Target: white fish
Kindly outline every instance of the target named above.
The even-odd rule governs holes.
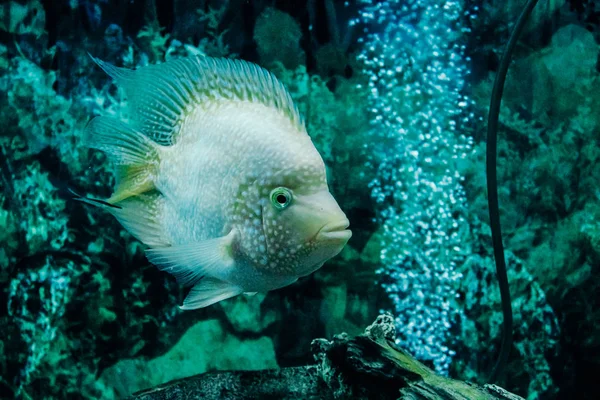
[[[85,143],[88,147],[102,150],[115,165],[116,185],[113,195],[107,200],[80,198],[84,202],[102,207],[112,213],[131,234],[148,246],[147,257],[157,267],[174,275],[181,284],[193,287],[182,305],[183,310],[201,308],[243,293],[265,292],[286,286],[313,272],[341,251],[351,236],[348,220],[329,191],[323,161],[307,133],[302,119],[285,87],[274,75],[254,64],[245,61],[199,57],[174,60],[133,70],[119,68],[96,59],[97,64],[126,90],[133,118],[127,124],[106,116],[93,118],[86,129]]]

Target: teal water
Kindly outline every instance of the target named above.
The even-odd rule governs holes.
[[[312,364],[311,340],[343,333],[358,335],[384,311],[395,319],[398,345],[443,376],[485,384],[500,350],[503,317],[493,254],[487,200],[485,160],[487,116],[493,82],[503,50],[524,1],[427,0],[349,1],[84,0],[30,1],[13,0],[0,4],[0,299],[0,398],[47,399],[115,399],[176,379],[212,371],[272,369]],[[76,201],[73,193],[106,200],[112,194],[117,170],[104,153],[84,147],[84,132],[91,118],[104,115],[132,124],[136,121],[127,94],[89,56],[132,70],[181,58],[209,56],[245,60],[269,70],[287,89],[325,166],[330,191],[350,222],[352,237],[342,251],[314,272],[285,287],[251,296],[239,295],[193,311],[179,309],[190,289],[148,261],[144,244],[107,211]],[[517,46],[506,82],[498,132],[498,186],[500,213],[514,323],[508,365],[496,384],[527,399],[593,399],[600,389],[592,371],[600,370],[599,278],[600,254],[600,113],[598,12],[594,1],[539,1]]]

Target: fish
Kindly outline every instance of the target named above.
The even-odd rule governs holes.
[[[126,120],[98,115],[89,121],[84,131],[82,143],[87,148],[103,152],[113,166],[115,181],[112,195],[108,198],[78,197],[80,201],[102,208],[114,216],[124,228],[145,245],[146,258],[156,267],[173,275],[179,284],[190,289],[180,308],[186,310],[203,308],[238,295],[272,291],[289,285],[321,268],[325,262],[339,254],[352,236],[348,219],[329,189],[325,164],[307,132],[305,123],[288,90],[274,74],[254,63],[244,60],[203,56],[182,57],[133,69],[118,67],[91,56],[95,63],[125,91],[131,116]]]

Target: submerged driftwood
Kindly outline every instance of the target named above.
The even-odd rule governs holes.
[[[259,371],[231,371],[207,373],[171,382],[135,394],[129,399],[146,400],[213,399],[393,399],[429,399],[468,400],[499,399],[516,400],[522,398],[494,385],[481,386],[440,376],[405,352],[394,345],[395,331],[392,318],[388,315],[382,315],[361,335],[351,339],[344,334],[335,336],[333,340],[315,339],[312,344],[316,365]]]

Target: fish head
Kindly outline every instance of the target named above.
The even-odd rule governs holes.
[[[264,191],[262,212],[263,220],[263,230],[270,264],[286,268],[293,269],[293,273],[299,276],[307,275],[320,267],[326,261],[340,253],[352,235],[349,229],[349,221],[335,199],[330,192],[324,179],[310,179],[310,173],[304,173],[301,179],[283,180],[282,184],[270,187],[268,191]]]

